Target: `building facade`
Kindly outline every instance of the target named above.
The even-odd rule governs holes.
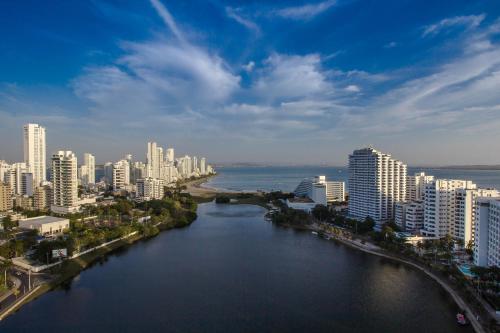
[[[3,182],[0,181],[0,212],[12,210],[13,206],[12,192],[11,187],[7,184]]]
[[[72,151],[59,151],[52,156],[52,172],[53,194],[51,209],[53,212],[64,214],[78,211],[78,188],[77,165],[77,157]]]
[[[115,191],[117,190],[126,188],[130,183],[130,168],[129,164],[127,160],[121,160],[113,164],[113,190]]]
[[[476,215],[474,247],[474,264],[478,266],[493,266],[500,267],[500,198],[478,198],[475,205]]]
[[[163,199],[164,193],[165,181],[160,179],[156,179],[148,177],[148,178],[141,179],[137,180],[136,186],[137,190],[136,189],[137,196],[143,200],[147,201],[153,199]]]
[[[426,184],[434,180],[434,176],[427,175],[423,172],[414,174],[413,176],[407,176],[407,187],[406,192],[407,196],[406,201],[423,200],[425,193],[425,184]]]
[[[474,241],[475,223],[475,204],[478,197],[500,197],[500,192],[495,189],[470,189],[462,188],[457,190],[456,195],[456,209],[455,218],[454,235],[455,239],[462,241],[465,246]]]
[[[424,208],[424,227],[421,231],[425,236],[442,238],[448,235],[455,236],[455,226],[457,211],[457,194],[459,189],[475,189],[476,185],[471,182],[473,181],[442,179],[435,179],[425,185]]]
[[[388,154],[383,153],[372,148],[365,148],[354,151],[349,157],[349,194],[348,215],[354,218],[363,219],[370,216],[378,225],[394,218],[394,206],[396,202],[403,202],[406,198],[406,189],[407,165],[400,161],[394,159]]]
[[[46,151],[45,128],[37,124],[26,124],[24,127],[24,161],[28,167],[29,171],[33,174],[34,185],[38,187],[41,182],[46,181]]]

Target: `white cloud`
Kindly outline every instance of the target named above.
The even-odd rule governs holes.
[[[421,37],[426,37],[430,35],[434,35],[440,32],[445,29],[456,26],[462,26],[470,29],[478,27],[485,18],[485,14],[479,14],[481,15],[458,16],[443,19],[437,23],[425,26]]]
[[[362,90],[358,87],[360,86],[354,85],[348,85],[345,89],[346,91],[356,93],[361,91]]]
[[[327,10],[336,4],[336,0],[328,0],[317,3],[308,4],[301,6],[283,8],[275,11],[274,13],[279,16],[285,18],[297,20],[306,20],[310,19]]]
[[[178,28],[176,23],[172,16],[166,7],[158,0],[150,0],[150,2],[159,15],[163,20],[165,24],[169,27],[172,32],[180,41],[184,41],[184,36],[180,29]]]
[[[278,54],[274,54],[265,61],[265,67],[260,71],[261,75],[254,86],[255,93],[261,96],[265,96],[272,99],[293,99],[316,95],[322,93],[328,93],[332,88],[321,68],[321,60],[319,55],[315,54],[311,54],[303,56],[293,55],[293,56]]]
[[[253,31],[257,34],[260,34],[260,29],[258,25],[254,22],[246,18],[245,18],[238,13],[240,11],[237,9],[235,9],[231,7],[227,7],[225,8],[226,12],[226,15],[247,28],[248,29]]]
[[[242,66],[245,71],[248,72],[252,72],[255,66],[255,62],[253,61],[249,61],[247,64]]]

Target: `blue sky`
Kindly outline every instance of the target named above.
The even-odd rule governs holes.
[[[177,152],[208,156],[212,161],[343,165],[352,149],[371,144],[413,165],[434,164],[500,164],[500,3],[496,1],[365,1],[345,0],[305,1],[51,1],[20,1],[0,2],[0,159],[22,160],[22,125],[27,122],[37,122],[47,127],[48,153],[61,149],[95,153],[99,162],[117,159],[128,152],[143,160],[147,141],[154,140],[165,146],[174,146]]]

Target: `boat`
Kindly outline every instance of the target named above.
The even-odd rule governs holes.
[[[468,323],[464,315],[464,314],[461,313],[457,313],[456,317],[457,321],[458,324],[461,325],[467,325]]]
[[[319,234],[315,231],[310,232],[314,235],[318,235]]]

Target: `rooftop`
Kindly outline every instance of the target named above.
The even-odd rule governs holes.
[[[41,225],[45,224],[52,223],[67,221],[69,219],[55,217],[51,216],[38,216],[40,217],[35,217],[31,218],[23,219],[19,221],[20,223],[27,222],[31,223],[33,225]]]

